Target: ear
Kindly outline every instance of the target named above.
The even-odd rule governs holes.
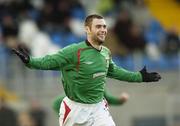
[[[87,34],[91,34],[91,31],[89,26],[85,26],[85,30]]]

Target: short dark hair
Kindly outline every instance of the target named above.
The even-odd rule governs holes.
[[[93,14],[88,16],[87,16],[84,23],[85,26],[89,26],[89,28],[92,24],[93,19],[104,19],[103,16],[97,14]]]

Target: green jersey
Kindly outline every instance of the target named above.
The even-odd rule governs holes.
[[[62,80],[65,93],[67,97],[74,101],[82,103],[91,104],[100,102],[103,99],[104,95],[104,86],[106,79],[106,77],[117,79],[122,81],[135,82],[142,82],[142,77],[140,73],[138,72],[131,72],[126,70],[122,68],[117,67],[112,61],[110,52],[106,47],[102,46],[101,50],[98,50],[92,47],[90,43],[88,41],[84,41],[77,44],[73,44],[64,48],[55,54],[45,56],[40,58],[36,58],[30,57],[30,61],[27,65],[28,67],[36,69],[47,70],[60,70],[62,73]]]

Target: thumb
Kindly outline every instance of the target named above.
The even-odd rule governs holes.
[[[147,70],[145,65],[142,70],[139,72],[143,73],[147,73]]]
[[[147,72],[146,66],[144,66],[143,69],[144,72]]]

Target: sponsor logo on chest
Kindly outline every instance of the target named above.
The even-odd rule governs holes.
[[[105,76],[107,74],[104,72],[100,72],[93,74],[93,78],[100,77],[101,76]]]

